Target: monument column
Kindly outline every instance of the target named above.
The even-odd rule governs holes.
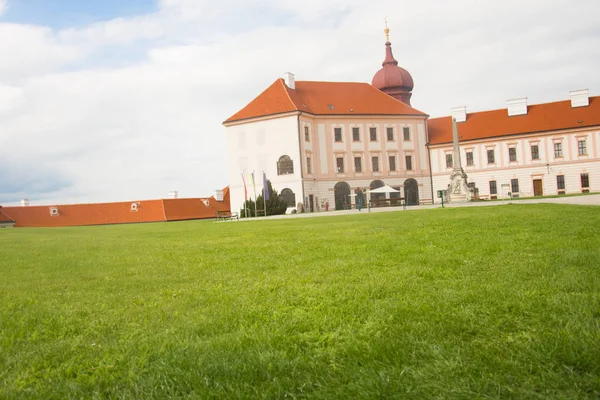
[[[456,119],[452,117],[453,145],[453,170],[450,179],[450,183],[448,191],[449,192],[447,197],[450,202],[459,202],[470,201],[472,198],[472,193],[469,189],[467,182],[467,176],[462,167],[460,153],[458,132]]]

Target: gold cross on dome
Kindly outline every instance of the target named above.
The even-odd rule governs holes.
[[[385,18],[385,25],[386,27],[384,31],[386,35],[386,42],[389,42],[389,34],[390,30],[388,26],[388,21],[386,16]]]

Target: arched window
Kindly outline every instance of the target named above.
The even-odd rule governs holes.
[[[284,155],[279,158],[279,159],[277,163],[277,167],[278,175],[294,174],[293,162],[289,156],[285,155]]]
[[[295,207],[296,205],[295,198],[295,194],[292,190],[288,188],[285,188],[281,191],[280,198],[286,202],[287,207]]]

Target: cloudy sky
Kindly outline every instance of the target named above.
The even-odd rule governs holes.
[[[241,108],[287,70],[296,73],[297,80],[370,81],[384,59],[383,19],[388,16],[395,58],[412,73],[415,83],[412,105],[434,117],[447,114],[452,106],[466,105],[469,111],[502,108],[506,99],[527,96],[530,104],[567,99],[569,90],[589,88],[591,95],[600,95],[600,28],[597,23],[600,7],[599,0],[418,1],[310,0],[127,0],[0,0],[0,204],[11,205],[26,197],[36,204],[132,200],[163,197],[173,189],[185,197],[210,195],[216,189],[226,186],[225,130],[220,123]]]

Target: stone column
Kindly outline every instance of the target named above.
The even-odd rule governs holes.
[[[469,190],[467,182],[467,176],[462,167],[460,153],[458,132],[456,119],[452,117],[453,143],[453,170],[450,179],[450,186],[448,196],[448,200],[451,202],[459,202],[470,201],[472,197],[472,192]]]

